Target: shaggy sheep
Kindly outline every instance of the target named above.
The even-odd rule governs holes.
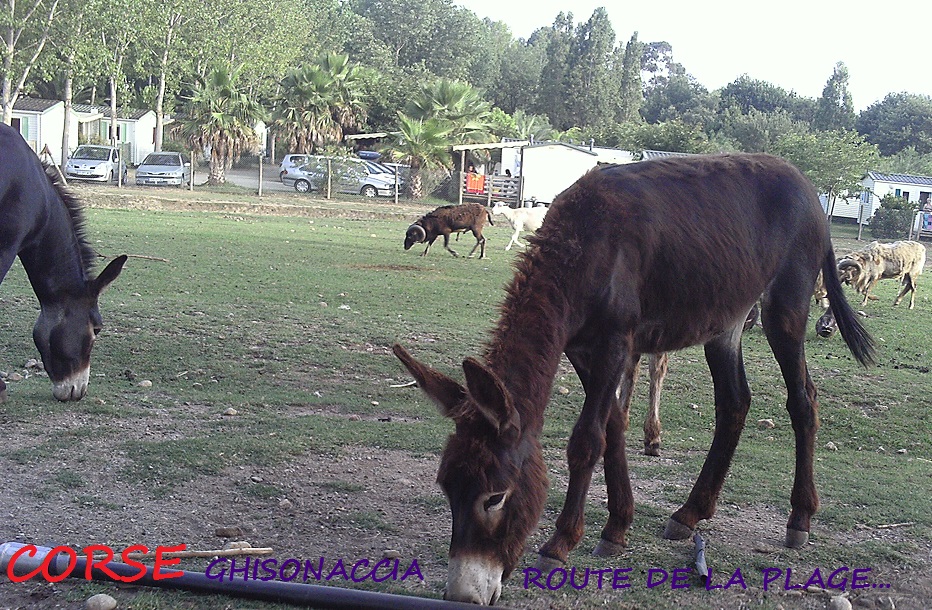
[[[512,209],[506,204],[502,202],[496,202],[492,209],[492,214],[500,214],[505,216],[515,231],[505,249],[510,251],[511,245],[526,246],[517,239],[522,231],[534,232],[542,226],[545,217],[549,208],[545,206]]]
[[[485,258],[485,238],[482,234],[482,230],[486,223],[495,225],[487,208],[479,204],[467,203],[468,204],[442,206],[423,216],[408,227],[404,242],[404,247],[406,251],[416,243],[427,242],[427,247],[421,256],[426,255],[434,241],[442,234],[444,241],[444,247],[454,256],[459,256],[449,245],[450,234],[471,231],[477,242],[468,256],[472,257],[476,249],[480,247],[480,258]]]
[[[922,272],[926,258],[926,251],[924,245],[914,241],[901,241],[885,244],[875,241],[862,250],[847,255],[838,262],[839,279],[844,283],[849,284],[859,293],[864,295],[862,306],[870,299],[876,299],[870,292],[879,280],[888,278],[901,279],[903,287],[893,304],[898,305],[906,294],[910,293],[910,309],[914,308],[916,285],[919,276]]]

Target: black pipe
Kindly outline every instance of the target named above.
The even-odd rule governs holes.
[[[181,572],[181,576],[155,580],[152,566],[146,566],[146,573],[139,578],[142,568],[119,562],[108,562],[102,566],[95,563],[91,570],[91,580],[120,582],[107,573],[104,568],[117,576],[134,578],[132,584],[162,588],[224,595],[324,609],[345,610],[474,610],[485,606],[449,601],[301,583],[277,581],[245,580],[221,581],[209,578],[203,573],[163,568],[160,572]],[[33,557],[26,553],[18,556],[13,573],[23,576],[39,568],[52,548],[36,546],[37,551]],[[8,542],[0,545],[0,574],[6,575],[9,562],[15,552],[26,545],[20,543]],[[59,576],[67,570],[69,560],[60,552],[49,564],[48,569],[51,576]],[[73,578],[84,578],[88,560],[79,555],[75,565],[68,575]]]

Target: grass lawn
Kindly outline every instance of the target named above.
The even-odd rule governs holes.
[[[449,531],[448,507],[433,482],[437,458],[452,427],[417,389],[390,387],[409,379],[389,348],[400,341],[420,359],[461,380],[461,359],[480,353],[510,275],[514,251],[504,252],[511,230],[497,226],[488,231],[487,260],[453,258],[437,247],[426,257],[401,249],[405,227],[424,211],[375,203],[254,215],[228,192],[216,211],[147,209],[145,204],[90,208],[87,217],[90,238],[100,253],[134,255],[100,303],[106,326],[94,351],[88,398],[72,405],[53,401],[47,377],[22,368],[36,353],[29,334],[38,306],[18,262],[0,287],[0,370],[26,372],[26,380],[10,383],[10,399],[0,407],[0,423],[8,442],[0,445],[4,520],[0,540],[73,543],[218,545],[213,526],[245,523],[255,546],[274,546],[278,557],[370,558],[391,547],[420,562],[426,583],[328,583],[439,598],[442,593]],[[821,397],[816,473],[822,503],[806,550],[781,549],[792,479],[793,445],[782,380],[759,327],[745,334],[744,351],[753,397],[751,414],[714,519],[700,525],[719,585],[741,569],[747,586],[707,591],[693,575],[688,590],[645,586],[648,570],[691,567],[692,546],[659,538],[666,518],[685,498],[710,443],[714,418],[711,382],[699,347],[672,354],[663,399],[663,457],[653,459],[638,454],[647,383],[640,384],[632,411],[629,456],[638,507],[626,554],[610,562],[589,556],[606,514],[602,479],[593,482],[586,536],[569,561],[578,568],[632,567],[631,589],[525,590],[520,570],[534,563],[530,551],[504,589],[501,604],[522,608],[596,608],[761,607],[824,608],[825,595],[762,588],[762,569],[791,567],[804,581],[814,569],[871,568],[871,583],[891,583],[891,588],[846,591],[871,603],[889,595],[899,608],[928,607],[932,590],[932,292],[921,282],[915,310],[891,307],[898,285],[880,282],[876,301],[864,306],[865,324],[879,344],[879,367],[864,371],[852,358],[839,337],[818,339],[810,326],[807,349],[811,372]],[[278,606],[140,588],[123,589],[78,581],[43,588],[0,581],[0,599],[39,600],[34,607],[73,606],[100,590],[120,598],[120,608],[209,608]],[[566,488],[565,444],[582,402],[582,387],[565,361],[557,378],[543,438],[552,483],[547,508],[529,551],[549,537]],[[857,247],[855,227],[834,226],[839,253]],[[206,561],[186,561],[185,569],[204,572]],[[467,253],[473,238],[464,235],[456,248]],[[362,206],[385,206],[376,214]]]

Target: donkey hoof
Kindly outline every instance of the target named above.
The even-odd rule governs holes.
[[[651,456],[660,457],[660,442],[645,442],[644,447],[644,455]]]
[[[785,546],[789,548],[800,548],[807,544],[809,537],[809,532],[797,530],[791,528],[787,528],[785,542]]]
[[[600,539],[592,554],[599,557],[610,557],[620,555],[624,552],[625,546],[623,543],[617,543],[600,538]]]
[[[540,554],[539,555],[534,567],[544,573],[548,573],[555,569],[561,569],[565,567],[566,563],[558,559],[546,555]]]
[[[680,523],[672,518],[669,518],[663,536],[665,539],[672,540],[680,540],[689,538],[693,533],[692,529]]]

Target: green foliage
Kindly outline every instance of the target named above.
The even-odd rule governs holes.
[[[856,116],[851,95],[848,89],[849,73],[843,62],[837,62],[832,75],[827,82],[818,101],[812,127],[819,130],[852,130],[855,124]]]
[[[880,207],[875,212],[870,221],[871,233],[875,239],[900,239],[908,236],[917,207],[906,199],[892,194],[887,194],[882,198]]]
[[[886,173],[899,173],[923,176],[932,176],[932,153],[919,154],[914,147],[907,147],[890,156],[881,157],[874,167],[879,171]]]
[[[828,194],[830,198],[847,193],[859,193],[862,189],[860,182],[868,170],[872,167],[878,156],[876,147],[854,132],[829,131],[810,133],[789,133],[779,138],[773,149],[774,153],[787,159],[799,168],[813,183],[820,192]]]
[[[876,144],[882,155],[892,155],[910,147],[920,154],[932,154],[932,96],[903,93],[891,93],[882,100],[873,104],[860,113],[857,122],[857,129],[869,141]]]
[[[365,112],[359,93],[364,71],[358,66],[351,63],[348,55],[330,53],[322,56],[314,63],[290,69],[281,82],[281,93],[275,98],[272,116],[272,124],[277,134],[287,142],[289,151],[312,153],[323,147],[342,143],[345,132],[358,129],[365,121]]]

